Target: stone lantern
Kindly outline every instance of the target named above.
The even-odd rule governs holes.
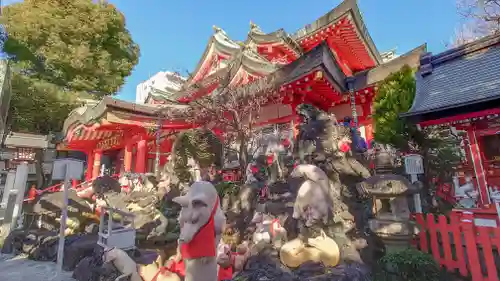
[[[414,223],[410,221],[410,214],[415,211],[414,195],[420,192],[421,184],[411,184],[404,176],[388,174],[373,176],[358,184],[357,187],[359,193],[372,199],[372,218],[367,222],[371,231],[380,237],[385,244],[387,251],[392,251],[399,248],[406,248],[413,237],[416,231]]]

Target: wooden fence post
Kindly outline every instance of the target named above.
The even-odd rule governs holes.
[[[492,232],[493,228],[489,227],[476,227],[479,232],[478,242],[482,247],[482,252],[484,257],[487,273],[488,278],[486,280],[494,281],[498,281],[497,268],[495,265],[495,260],[494,260],[492,244],[490,239],[490,235]]]
[[[438,240],[437,231],[437,226],[434,215],[429,213],[426,218],[427,223],[427,227],[429,232],[431,251],[436,261],[440,264],[442,264],[442,259],[440,253]]]
[[[482,281],[483,279],[477,246],[476,239],[476,230],[475,230],[473,214],[470,212],[463,212],[461,223],[462,228],[464,237],[469,267],[472,278],[473,281]]]
[[[427,234],[427,225],[425,221],[424,216],[422,213],[417,213],[416,215],[415,213],[415,218],[420,228],[419,230],[420,230],[419,234],[420,250],[426,253],[430,252],[429,251],[428,249]]]
[[[438,218],[439,232],[440,230],[442,240],[443,252],[444,252],[443,263],[449,271],[454,269],[454,263],[451,248],[450,237],[450,233],[448,224],[447,217],[443,215],[439,215]]]
[[[451,227],[453,234],[453,238],[455,247],[455,251],[457,260],[457,266],[461,275],[465,277],[469,274],[468,273],[466,262],[466,259],[464,253],[464,242],[462,237],[461,222],[459,217],[457,213],[453,213],[450,217],[450,221]]]

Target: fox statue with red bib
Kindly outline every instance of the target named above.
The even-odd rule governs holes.
[[[179,204],[182,208],[179,216],[180,230],[179,241],[180,247],[180,251],[185,267],[185,281],[218,281],[217,248],[221,239],[222,231],[226,221],[225,215],[220,207],[220,202],[218,194],[215,188],[210,182],[202,181],[198,181],[191,185],[186,195],[174,198],[173,201]]]

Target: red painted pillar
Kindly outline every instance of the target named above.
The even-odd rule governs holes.
[[[94,160],[92,172],[92,179],[94,179],[100,176],[101,164],[101,159],[103,152],[101,151],[95,151],[94,154]]]
[[[372,120],[369,120],[367,124],[364,126],[365,130],[365,138],[368,145],[369,147],[371,142],[372,141],[374,136],[373,133],[373,127]]]
[[[135,172],[138,173],[144,173],[146,172],[147,148],[147,140],[140,140],[137,145],[136,163],[136,167]]]
[[[466,131],[467,133],[469,141],[472,162],[474,169],[476,177],[476,181],[478,189],[480,196],[478,204],[482,206],[485,204],[489,204],[489,197],[486,179],[485,173],[482,162],[480,150],[477,140],[474,127]]]
[[[132,151],[133,145],[130,143],[126,145],[124,149],[124,158],[123,156],[124,162],[124,171],[127,172],[131,172],[132,162]]]
[[[93,177],[94,158],[94,154],[93,150],[91,150],[87,152],[87,168],[85,176],[85,180],[88,181],[92,179]]]

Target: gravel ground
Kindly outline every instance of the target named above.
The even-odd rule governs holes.
[[[63,271],[62,278],[60,279],[56,277],[56,263],[50,262],[44,262],[28,260],[25,256],[16,256],[0,254],[0,280],[5,281],[75,281],[75,279],[71,278],[72,273]]]

